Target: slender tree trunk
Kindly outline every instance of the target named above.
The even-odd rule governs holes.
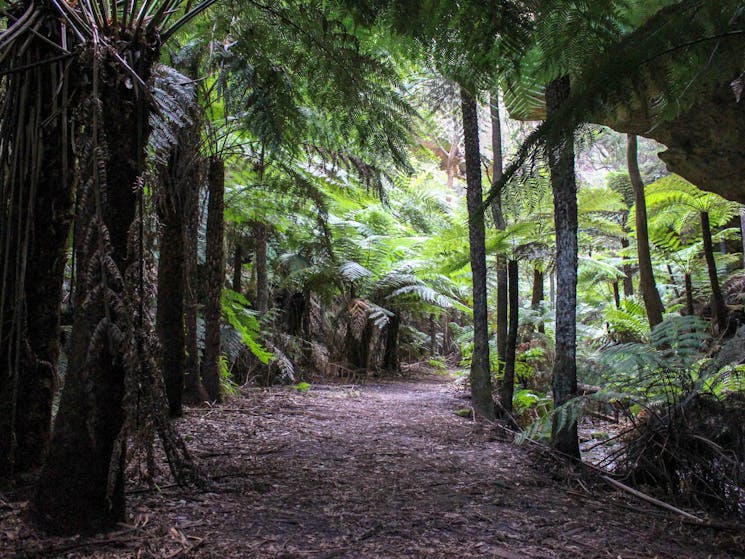
[[[37,490],[30,507],[33,518],[45,530],[55,533],[70,533],[103,530],[124,519],[124,461],[126,454],[126,437],[121,435],[124,419],[125,359],[113,328],[118,325],[124,327],[133,318],[119,316],[119,309],[109,302],[110,298],[124,300],[124,284],[102,259],[108,254],[122,277],[134,262],[134,255],[128,251],[130,227],[134,221],[137,203],[136,184],[144,169],[145,149],[149,133],[147,109],[144,102],[118,72],[119,63],[108,61],[101,65],[100,98],[103,102],[100,124],[108,145],[116,148],[116,154],[105,161],[106,191],[94,197],[88,189],[95,188],[99,159],[90,149],[82,148],[81,173],[91,173],[93,188],[83,180],[79,199],[84,200],[76,227],[78,280],[71,346],[71,356],[48,457],[38,480]],[[129,48],[137,49],[135,71],[146,81],[159,54],[157,39],[146,37]],[[88,297],[103,285],[110,290],[111,297]],[[84,133],[93,134],[99,130],[89,125]],[[93,145],[102,145],[103,138],[91,138]],[[96,222],[96,215],[102,218],[106,232]],[[108,334],[100,336],[102,324]]]
[[[465,151],[467,187],[467,201],[469,220],[469,238],[473,288],[474,348],[470,372],[472,402],[476,414],[492,421],[495,417],[495,407],[492,395],[492,386],[489,357],[488,334],[485,235],[483,214],[480,210],[482,202],[481,171],[477,109],[476,101],[465,89],[461,88],[461,96]]]
[[[518,285],[519,279],[518,270],[518,262],[514,260],[508,261],[509,307],[509,325],[506,348],[504,376],[500,392],[500,396],[501,404],[505,412],[512,414],[513,408],[512,404],[514,392],[516,353],[518,326]]]
[[[224,278],[224,204],[225,172],[224,161],[218,155],[209,158],[208,181],[208,192],[209,196],[207,226],[207,255],[206,259],[207,277],[207,296],[204,308],[205,330],[204,352],[202,363],[202,379],[210,401],[221,402],[220,383],[220,363],[221,297]]]
[[[638,168],[637,151],[637,137],[630,133],[627,137],[627,164],[629,174],[634,191],[637,241],[637,248],[639,264],[640,288],[645,305],[651,329],[662,322],[664,310],[656,284],[652,266],[647,225],[646,203],[644,185]]]
[[[620,308],[620,294],[619,283],[620,282],[616,281],[612,283],[613,295],[615,307],[618,309]]]
[[[169,167],[163,177],[164,194],[158,205],[158,214],[161,228],[159,252],[156,327],[161,349],[161,362],[170,417],[179,417],[182,413],[182,399],[184,387],[185,350],[184,311],[184,282],[185,276],[183,268],[184,251],[183,242],[184,238],[182,209],[179,198],[180,180],[178,153],[172,153]]]
[[[628,264],[624,264],[623,267],[624,276],[623,281],[623,290],[625,298],[629,298],[634,295],[632,266]],[[629,248],[629,240],[626,238],[621,238],[620,242],[623,249]],[[628,256],[624,255],[622,260],[628,260]]]
[[[433,357],[437,354],[437,349],[436,324],[435,315],[431,313],[429,316],[429,324],[430,346],[430,356]]]
[[[210,399],[201,380],[198,341],[198,311],[199,301],[197,285],[198,257],[199,203],[199,194],[203,173],[203,161],[196,154],[192,162],[191,172],[184,178],[190,181],[185,187],[183,193],[184,236],[183,240],[184,306],[185,346],[184,381],[184,402],[192,404],[200,404]]]
[[[712,308],[713,320],[716,325],[716,330],[721,334],[726,330],[727,324],[727,310],[721,290],[719,282],[713,248],[712,237],[708,212],[700,212],[700,219],[702,227],[703,248],[706,261],[712,294]]]
[[[497,376],[503,379],[507,348],[508,310],[508,281],[507,258],[502,254],[496,254],[497,287],[496,306],[496,344],[498,355],[498,367]],[[496,185],[501,180],[503,173],[503,162],[502,145],[501,122],[498,91],[494,90],[490,99],[491,137],[493,156],[493,179],[492,184]],[[495,197],[491,207],[493,220],[496,228],[502,231],[506,228],[506,224],[503,213],[501,191]]]
[[[265,224],[261,222],[255,222],[253,225],[253,232],[255,251],[255,261],[254,265],[256,274],[256,309],[260,316],[264,314],[268,311],[269,305],[269,295],[267,265],[267,228]]]
[[[574,164],[573,137],[567,134],[560,144],[552,147],[549,153],[549,163],[554,203],[554,212],[557,252],[557,284],[555,336],[556,340],[556,358],[553,370],[553,394],[556,407],[563,405],[577,394],[576,363],[576,295],[578,258],[577,229],[577,203]],[[576,421],[560,421],[557,413],[552,424],[552,444],[559,451],[575,459],[580,458]],[[547,113],[550,118],[569,97],[570,89],[569,77],[565,76],[548,83],[546,90]]]
[[[233,258],[233,271],[232,290],[238,293],[242,292],[241,291],[243,256],[243,251],[239,241],[236,241]]]
[[[740,217],[741,235],[741,239],[743,258],[743,267],[745,270],[745,204],[740,209]]]
[[[694,312],[693,291],[691,274],[686,272],[684,275],[685,288],[686,302],[686,311],[689,316],[693,316]]]
[[[531,303],[532,310],[537,312],[541,310],[541,305],[545,298],[544,283],[544,272],[537,267],[534,267],[533,274],[533,279]],[[544,334],[545,332],[545,328],[542,320],[538,325],[537,329],[539,333]]]

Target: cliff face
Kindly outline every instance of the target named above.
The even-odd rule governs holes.
[[[659,155],[669,170],[685,178],[699,187],[740,203],[745,203],[745,96],[739,100],[732,79],[706,88],[691,106],[670,121],[653,121],[650,109],[654,97],[649,96],[643,101],[637,98],[630,107],[619,108],[598,119],[598,123],[608,126],[620,132],[632,133],[654,139],[668,147]]]

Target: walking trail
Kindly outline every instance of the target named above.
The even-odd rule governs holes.
[[[745,549],[742,532],[696,526],[587,478],[509,442],[498,429],[456,416],[452,411],[469,405],[448,376],[430,376],[412,380],[385,381],[361,385],[313,385],[306,393],[289,388],[249,391],[216,409],[190,408],[177,426],[212,481],[204,491],[170,486],[165,476],[158,490],[130,488],[128,523],[111,534],[84,539],[41,539],[20,520],[18,498],[0,494],[0,556],[22,557],[259,558],[494,558],[613,557],[631,558],[738,557]]]

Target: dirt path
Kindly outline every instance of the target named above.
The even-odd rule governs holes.
[[[313,386],[306,394],[290,389],[255,390],[215,410],[191,409],[178,426],[214,481],[205,492],[165,486],[159,492],[134,490],[130,495],[130,525],[108,537],[91,540],[40,540],[12,514],[3,519],[0,499],[0,550],[15,549],[9,556],[80,557],[329,558],[396,557],[406,558],[695,557],[736,557],[745,546],[742,535],[683,525],[680,521],[620,494],[598,487],[587,490],[579,481],[552,481],[550,473],[536,468],[527,450],[500,440],[497,433],[451,413],[465,404],[447,377],[433,377],[412,381],[396,381],[360,386]],[[17,532],[10,538],[2,531],[9,527]]]

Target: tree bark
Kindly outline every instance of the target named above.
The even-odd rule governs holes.
[[[700,212],[700,219],[702,227],[703,249],[706,262],[712,294],[712,310],[713,320],[716,326],[716,331],[721,334],[726,330],[727,324],[727,308],[720,287],[714,254],[711,230],[708,212]]]
[[[9,203],[0,214],[0,227],[7,228],[0,237],[0,366],[0,475],[25,472],[40,466],[49,442],[53,396],[57,385],[57,364],[59,353],[60,310],[67,244],[72,218],[73,168],[73,131],[69,124],[69,105],[74,102],[68,83],[57,89],[64,67],[63,62],[43,63],[53,57],[55,51],[39,40],[31,43],[20,63],[40,64],[27,73],[11,74],[5,84],[4,128],[17,122],[27,130],[40,133],[37,161],[29,158],[13,166],[17,173],[3,178],[7,181],[0,190],[10,194],[10,201],[3,196],[2,204]],[[61,38],[60,25],[55,17],[44,16],[41,34],[56,42]],[[26,98],[14,95],[24,82],[32,84]],[[24,157],[26,146],[13,146],[15,156]],[[16,106],[22,98],[24,107]],[[33,210],[28,212],[29,202]]]
[[[623,280],[623,292],[625,298],[631,298],[634,294],[632,265],[624,264],[623,268],[624,275]],[[628,239],[624,237],[620,238],[621,247],[624,249],[628,248],[630,244]],[[628,256],[624,255],[622,260],[628,260]]]
[[[502,254],[496,254],[497,287],[496,304],[496,344],[498,355],[498,367],[497,376],[503,378],[507,347],[508,311],[508,281],[507,258]],[[496,185],[502,177],[503,171],[502,137],[501,132],[501,122],[498,90],[494,90],[490,100],[491,138],[493,157],[493,177],[492,184]],[[503,213],[501,191],[495,197],[491,207],[493,219],[496,229],[502,231],[507,227]]]
[[[120,74],[116,62],[106,61],[101,65],[100,96],[103,102],[100,124],[108,145],[116,147],[117,153],[105,161],[106,189],[94,197],[88,189],[96,188],[96,170],[100,162],[96,154],[89,152],[89,159],[81,163],[82,171],[93,176],[92,187],[84,179],[78,199],[85,201],[78,215],[81,219],[76,222],[77,282],[70,360],[49,452],[30,506],[31,515],[42,528],[51,533],[74,533],[104,530],[124,519],[124,461],[126,453],[126,439],[121,433],[125,416],[124,404],[125,358],[114,333],[102,336],[98,334],[101,325],[125,326],[133,318],[120,316],[121,309],[110,299],[123,300],[125,295],[122,278],[135,257],[128,251],[129,233],[136,214],[136,181],[144,170],[145,150],[149,133],[147,106]],[[146,82],[159,53],[157,40],[152,36],[141,38],[130,47],[140,53],[134,69]],[[109,268],[92,260],[108,253],[120,274],[119,279]],[[111,291],[111,297],[89,297],[101,284]],[[105,232],[93,218],[99,214],[107,228]],[[92,126],[86,128],[85,134],[95,134],[97,130]],[[93,137],[93,145],[101,145],[104,139]],[[113,332],[111,327],[103,331]]]
[[[196,154],[192,164],[192,171],[184,178],[190,182],[185,187],[183,193],[183,212],[184,218],[183,235],[184,311],[185,345],[184,380],[184,402],[192,404],[200,404],[210,399],[201,380],[198,341],[198,276],[198,265],[199,194],[203,173],[203,160]]]
[[[555,328],[556,358],[553,370],[553,388],[554,402],[557,407],[566,403],[577,394],[576,363],[576,298],[578,251],[577,232],[578,228],[576,186],[574,162],[573,137],[569,133],[556,145],[551,147],[549,153],[550,176],[554,200],[554,212],[557,252],[556,263],[557,269],[556,324]],[[576,420],[561,422],[557,413],[552,424],[552,444],[557,450],[574,459],[580,458]],[[549,83],[546,88],[547,113],[549,117],[556,113],[569,96],[570,84],[568,76],[564,76]]]
[[[400,318],[398,314],[393,315],[395,316],[390,317],[386,333],[386,340],[383,364],[383,369],[388,372],[398,372],[400,368],[398,352],[398,340],[400,324]]]
[[[488,335],[485,237],[483,214],[480,210],[482,202],[481,167],[480,158],[477,107],[476,101],[465,89],[461,88],[461,99],[465,149],[469,232],[470,260],[472,272],[473,296],[474,348],[470,371],[470,377],[472,401],[475,413],[489,420],[495,419],[495,407],[492,395],[492,386],[489,357]]]
[[[694,314],[693,291],[692,282],[692,278],[690,273],[685,273],[684,278],[685,285],[686,305],[686,310],[688,315],[691,316]]]
[[[240,294],[241,292],[243,257],[243,251],[240,242],[236,239],[233,258],[233,271],[232,290]]]
[[[745,268],[745,206],[741,206],[740,211],[740,218],[741,238],[741,242],[743,257],[743,268]]]
[[[645,305],[649,324],[652,329],[662,322],[664,310],[656,284],[652,266],[647,225],[647,216],[644,184],[639,171],[637,156],[637,137],[630,133],[627,137],[627,166],[635,197],[635,210],[637,241],[637,249],[639,264],[640,288]]]
[[[209,158],[208,185],[207,250],[206,262],[207,274],[207,296],[204,307],[205,333],[204,352],[202,362],[202,379],[210,401],[221,402],[220,381],[220,365],[221,297],[225,271],[224,241],[224,205],[225,173],[224,161],[218,155]]]
[[[269,295],[267,265],[267,228],[265,224],[261,222],[254,222],[253,226],[253,230],[255,253],[255,261],[254,265],[256,274],[256,309],[259,315],[263,315],[268,311],[269,305]]]
[[[178,145],[171,154],[168,168],[163,172],[162,182],[163,192],[157,208],[160,224],[160,231],[156,325],[161,351],[161,362],[170,417],[179,417],[182,413],[182,399],[184,387],[185,350],[184,311],[184,284],[185,276],[183,267],[184,253],[184,236],[182,210],[180,201],[181,177],[179,166],[185,163],[179,160]]]
[[[531,303],[531,309],[537,312],[541,310],[541,305],[545,297],[544,282],[544,274],[542,270],[537,267],[534,267],[533,272],[533,279]],[[537,328],[539,333],[544,334],[545,330],[544,323],[540,321]]]
[[[509,325],[506,348],[504,376],[500,392],[500,398],[502,407],[507,414],[512,414],[513,408],[512,404],[514,392],[516,353],[519,317],[518,316],[518,291],[519,273],[518,262],[514,260],[508,261],[509,307]]]

